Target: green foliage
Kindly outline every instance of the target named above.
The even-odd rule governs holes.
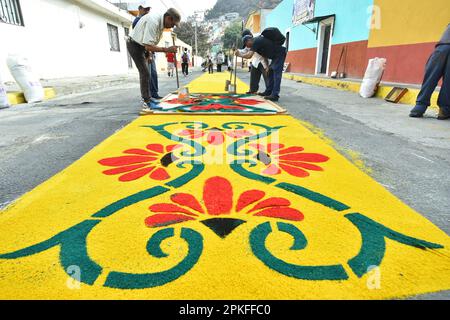
[[[194,54],[195,52],[195,22],[193,17],[188,17],[186,21],[181,22],[180,27],[175,29],[178,39],[179,39],[192,46]],[[209,36],[207,30],[199,24],[198,25],[197,31],[198,37],[198,55],[205,56],[207,51],[209,50],[210,45],[209,40]]]
[[[222,36],[223,48],[226,50],[231,49],[236,47],[236,42],[238,48],[242,47],[242,40],[241,36],[242,32],[242,23],[240,22],[235,22],[225,29],[223,37]]]

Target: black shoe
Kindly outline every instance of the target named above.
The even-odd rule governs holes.
[[[270,95],[271,96],[266,96],[265,99],[271,101],[275,102],[279,101],[279,97],[278,96],[274,96]]]
[[[253,95],[258,94],[256,92],[252,92],[250,91],[245,93],[248,95]]]
[[[440,109],[437,119],[440,120],[445,120],[450,119],[450,114],[446,114]]]
[[[427,109],[428,108],[420,105],[416,105],[411,111],[409,116],[413,118],[419,118],[423,117],[423,116]]]
[[[423,113],[411,111],[409,115],[409,117],[414,118],[422,118],[424,114]]]
[[[261,93],[257,93],[258,97],[259,96],[265,97],[270,96],[270,93],[263,92]]]
[[[156,95],[151,97],[154,99],[160,100],[164,98],[158,95]]]

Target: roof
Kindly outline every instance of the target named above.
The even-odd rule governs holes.
[[[101,0],[74,0],[74,1],[87,7],[93,10],[120,21],[120,22],[130,24],[134,18],[133,16],[129,14],[126,10],[123,10],[111,3],[113,1]]]

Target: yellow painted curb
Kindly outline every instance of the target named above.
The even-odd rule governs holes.
[[[14,105],[26,103],[26,100],[24,96],[23,92],[9,92],[7,94],[10,105]],[[45,92],[44,100],[49,100],[56,97],[56,92],[54,88],[44,88],[44,94]]]
[[[359,93],[360,87],[360,83],[356,82],[315,77],[308,77],[289,74],[283,74],[284,78],[289,80],[300,81],[309,84],[324,87],[331,88]],[[408,88],[408,91],[399,103],[404,104],[414,105],[420,90],[413,88]],[[395,87],[391,86],[381,85],[376,93],[375,97],[383,99],[388,95],[388,93]],[[432,97],[430,107],[434,109],[438,109],[437,101],[439,93],[435,92]]]

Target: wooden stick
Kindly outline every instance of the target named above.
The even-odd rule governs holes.
[[[177,91],[180,87],[179,77],[178,70],[177,53],[176,51],[174,59],[175,63],[176,76],[177,86]],[[172,33],[173,46],[177,45],[175,43],[176,34],[174,33]]]

